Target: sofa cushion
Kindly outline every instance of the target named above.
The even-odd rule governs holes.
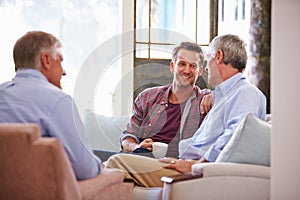
[[[161,200],[162,198],[162,194],[163,188],[159,187],[146,188],[142,187],[135,186],[133,192],[133,200]]]
[[[122,116],[120,117],[108,116],[94,113],[90,110],[86,110],[84,114],[84,122],[86,130],[87,139],[92,149],[97,150],[103,150],[108,151],[119,152],[121,148],[120,147],[120,136],[123,130],[125,129],[130,117],[129,115]]]
[[[239,163],[254,164],[261,165],[270,166],[270,141],[271,125],[268,123],[259,119],[250,112],[239,124],[236,129],[228,143],[224,148],[215,162],[228,162]]]

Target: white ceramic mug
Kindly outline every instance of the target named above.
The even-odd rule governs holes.
[[[168,146],[168,144],[160,142],[153,142],[152,147],[152,152],[155,158],[158,159],[165,157],[167,152]]]

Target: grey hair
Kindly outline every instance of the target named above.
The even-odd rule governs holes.
[[[54,36],[48,33],[40,31],[31,31],[26,33],[26,34],[16,41],[13,51],[13,55],[15,66],[15,70],[17,71],[18,69],[25,68],[29,68],[40,69],[41,65],[40,55],[45,52],[45,53],[49,53],[53,58],[56,58],[57,54],[57,48],[61,47],[62,45],[60,41]]]
[[[241,38],[236,35],[227,34],[227,35],[218,36],[213,39],[209,45],[211,52],[212,55],[215,55],[219,49],[223,52],[224,56],[224,62],[225,64],[229,64],[229,62],[232,66],[240,71],[242,71],[246,68],[247,60],[247,56],[246,47],[245,49],[246,44]]]

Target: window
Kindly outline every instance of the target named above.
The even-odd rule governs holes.
[[[125,103],[118,96],[122,91],[116,89],[118,85],[122,84],[132,96],[129,84],[124,84],[119,80],[127,78],[129,83],[132,79],[131,74],[124,78],[122,71],[125,66],[131,69],[134,64],[133,75],[133,87],[134,97],[146,87],[170,83],[172,79],[169,67],[171,52],[175,45],[182,41],[195,41],[205,48],[214,35],[232,32],[247,36],[249,24],[250,8],[250,0],[114,0],[92,0],[88,1],[82,0],[62,0],[58,2],[51,0],[1,0],[0,5],[0,27],[1,31],[0,44],[0,83],[12,79],[15,73],[12,52],[15,41],[28,30],[40,30],[52,33],[60,39],[64,47],[64,58],[63,65],[68,75],[62,78],[63,91],[74,97],[81,113],[87,108],[91,108],[97,113],[109,115],[115,114],[113,108],[120,104],[126,104],[131,105],[132,99]],[[130,49],[134,42],[133,57],[125,55],[122,51],[120,36],[124,30],[124,23],[130,31],[134,29],[135,33],[133,41],[127,41]],[[86,72],[93,73],[93,85],[81,85],[92,78],[83,74]],[[133,14],[134,10],[134,19],[128,23],[129,15]],[[122,62],[124,58],[133,62],[129,64]],[[83,67],[90,64],[91,70]],[[79,86],[87,91],[78,91]],[[204,80],[197,80],[202,84],[206,84]],[[124,9],[128,4],[130,8]],[[113,51],[113,56],[108,54]]]
[[[162,59],[170,59],[169,53],[171,52],[175,45],[184,40],[193,41],[203,46],[207,46],[213,37],[219,34],[234,33],[243,37],[248,43],[248,31],[250,16],[250,0],[164,0],[135,0],[135,48],[136,46],[135,59],[144,58],[153,59],[157,58]]]
[[[110,41],[112,37],[121,33],[122,27],[121,16],[122,4],[122,0],[104,0],[98,1],[94,0],[90,1],[80,0],[63,0],[59,1],[47,0],[2,0],[0,3],[0,25],[1,33],[0,42],[1,46],[0,51],[0,83],[11,80],[15,73],[12,54],[14,42],[29,30],[40,30],[48,32],[59,38],[64,47],[64,60],[62,64],[68,75],[62,78],[62,83],[63,91],[75,97],[74,93],[79,72],[90,57],[104,42]],[[88,102],[89,105],[78,105],[81,112],[88,107],[96,110],[96,112],[104,114],[111,114],[111,109],[114,87],[119,82],[120,76],[120,63],[117,59],[109,63],[100,56],[94,59],[92,66],[99,67],[104,69],[99,73],[94,86],[95,90],[90,95]],[[116,42],[109,45],[113,49],[118,49],[118,43]],[[108,66],[102,66],[103,63],[108,63]],[[84,94],[77,94],[77,96],[84,96]],[[88,81],[89,77],[83,77]]]
[[[139,0],[135,0],[135,28],[136,32],[135,37],[135,43],[136,49],[135,58],[149,58],[153,59],[157,58],[162,59],[170,59],[170,53],[174,47],[176,45],[182,41],[194,41],[202,45],[207,45],[210,40],[210,0]]]
[[[249,38],[250,16],[250,0],[219,0],[219,14],[218,29],[218,33],[221,34],[233,33],[238,35],[244,39],[247,44],[249,42]]]
[[[172,56],[171,53],[175,46],[184,41],[188,41],[195,42],[203,46],[204,50],[207,47],[212,37],[215,36],[216,25],[215,20],[211,20],[212,13],[216,13],[217,0],[135,0],[135,42],[134,65],[134,100],[141,91],[148,87],[168,84],[172,82],[172,75],[169,69],[169,65]],[[200,88],[206,88],[207,86],[205,79],[207,76],[206,72],[204,71],[202,76],[198,80],[196,84],[200,86]]]
[[[169,64],[171,57],[171,53],[174,47],[183,41],[192,41],[200,44],[205,51],[209,43],[216,35],[220,35],[230,33],[238,34],[248,43],[248,31],[250,15],[250,0],[155,0],[135,0],[135,42],[134,65],[134,97],[145,88],[157,85],[163,85],[172,82],[172,76],[169,70]],[[205,80],[207,76],[205,70],[203,74],[198,80],[197,84],[201,88],[208,87]]]

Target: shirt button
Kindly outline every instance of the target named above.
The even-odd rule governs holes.
[[[150,122],[148,125],[150,128],[152,126]]]
[[[161,111],[158,111],[159,114]]]

